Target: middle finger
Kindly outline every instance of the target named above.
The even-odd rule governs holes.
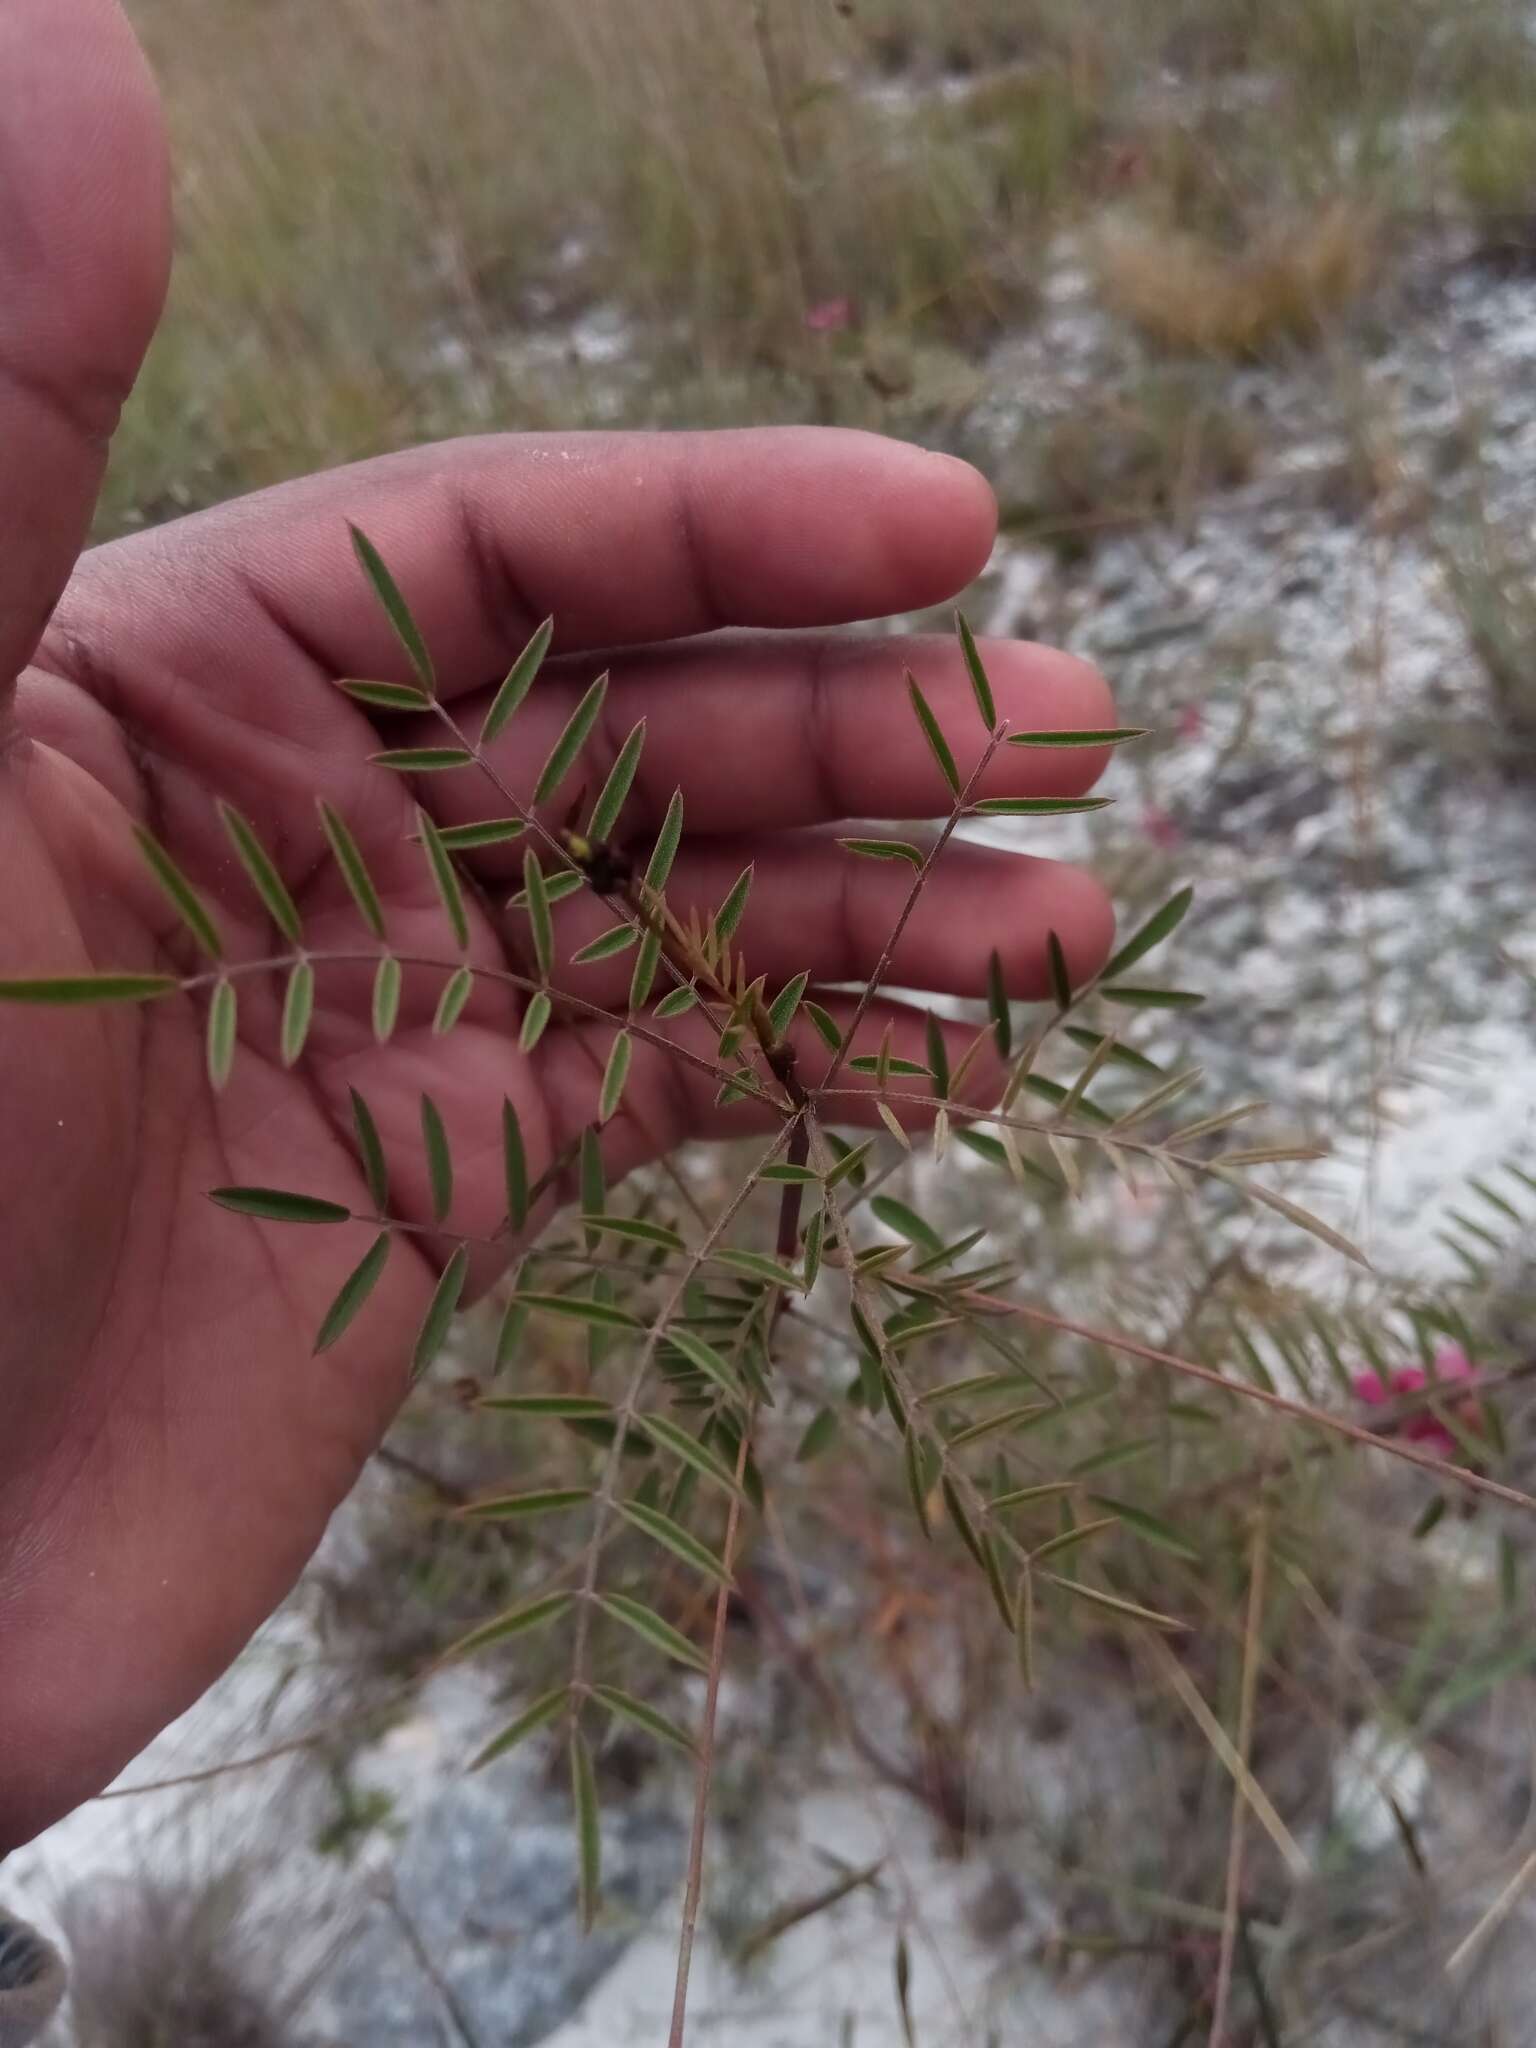
[[[948,638],[875,639],[780,636],[770,639],[711,639],[615,657],[601,719],[576,768],[548,806],[556,819],[585,786],[588,808],[632,725],[645,718],[646,742],[618,836],[637,837],[655,828],[674,790],[682,791],[688,832],[713,834],[779,830],[854,817],[931,819],[948,811],[948,791],[906,696],[904,670],[916,673],[966,778],[986,741],[958,646]],[[982,645],[999,715],[1012,730],[1099,730],[1113,724],[1113,704],[1105,681],[1087,663],[1046,647],[993,640]],[[497,775],[519,802],[527,803],[548,753],[600,663],[552,665],[488,755]],[[1003,746],[988,766],[978,796],[1076,796],[1091,788],[1106,760],[1105,748],[1024,749]],[[432,775],[423,787],[440,822],[454,825],[497,814],[506,807],[479,769]],[[514,872],[522,863],[516,846],[484,851],[472,858],[486,875]],[[473,739],[491,700],[489,691],[454,708],[462,728]],[[410,732],[410,743],[441,743],[442,727],[425,719]]]

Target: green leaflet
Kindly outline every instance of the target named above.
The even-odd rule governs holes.
[[[618,1512],[643,1533],[699,1572],[721,1586],[728,1586],[733,1582],[723,1563],[699,1539],[666,1514],[633,1500],[616,1502]]]
[[[461,1245],[452,1255],[439,1280],[420,1329],[413,1354],[412,1380],[419,1380],[430,1368],[441,1351],[459,1303],[467,1275],[469,1248]]]
[[[211,915],[190,883],[167,852],[147,829],[136,824],[133,829],[140,851],[163,892],[207,957],[217,963],[223,956],[222,941]]]
[[[422,1093],[420,1111],[424,1147],[435,1222],[442,1224],[453,1206],[454,1178],[451,1154],[442,1116],[430,1095]]]
[[[294,901],[250,823],[231,804],[220,802],[218,809],[226,834],[250,881],[279,930],[296,947],[303,944],[302,921]]]
[[[323,828],[333,855],[351,896],[370,931],[381,941],[387,936],[382,906],[362,853],[345,819],[323,799],[318,806]]]
[[[984,728],[989,736],[994,733],[998,722],[994,697],[973,632],[964,614],[956,611],[956,627],[964,662]]]
[[[592,813],[587,830],[587,837],[600,845],[611,838],[634,780],[646,736],[646,721],[642,718],[631,731],[617,757]]]
[[[577,705],[544,765],[534,789],[532,801],[535,805],[545,803],[554,795],[573,766],[596,722],[607,691],[608,677],[605,672],[590,686]]]
[[[398,587],[374,544],[356,525],[349,528],[355,553],[424,689],[429,696],[435,696],[436,686],[434,671],[424,640]]]
[[[344,1334],[372,1293],[386,1266],[391,1247],[391,1235],[387,1230],[380,1233],[353,1271],[349,1274],[327,1312],[316,1338],[314,1349],[316,1355],[328,1350]]]
[[[469,941],[469,927],[464,899],[452,858],[444,845],[436,824],[424,810],[417,808],[418,829],[427,854],[429,866],[456,942],[461,949],[467,948]]]
[[[639,1602],[618,1593],[610,1592],[598,1595],[598,1604],[611,1616],[662,1653],[690,1669],[707,1674],[708,1660],[695,1644],[650,1609]]]
[[[207,1024],[206,1064],[210,1083],[216,1092],[225,1086],[232,1070],[237,1037],[237,1000],[235,983],[222,978],[216,986],[210,1003]]]
[[[489,744],[499,736],[526,697],[542,666],[553,637],[554,621],[547,617],[537,628],[514,662],[496,693],[481,729],[481,746]]]
[[[351,1220],[352,1212],[343,1205],[286,1191],[246,1186],[230,1186],[211,1190],[210,1199],[220,1206],[238,1213],[270,1221],[310,1224],[334,1224]]]
[[[471,1772],[478,1770],[518,1745],[528,1736],[556,1719],[567,1703],[569,1692],[567,1687],[561,1686],[543,1694],[473,1758],[468,1767]]]

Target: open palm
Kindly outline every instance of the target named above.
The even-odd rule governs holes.
[[[190,965],[183,934],[136,852],[130,827],[147,824],[213,907],[233,959],[282,950],[218,820],[225,797],[258,825],[320,953],[358,948],[359,920],[327,850],[316,799],[346,816],[370,865],[398,951],[438,959],[453,951],[411,820],[417,800],[456,823],[505,808],[472,769],[407,784],[368,759],[388,739],[333,685],[339,676],[403,677],[403,657],[351,557],[348,520],[368,531],[394,570],[434,651],[444,700],[475,731],[493,685],[538,618],[555,615],[555,657],[493,758],[518,799],[598,666],[613,677],[590,757],[599,773],[641,715],[649,737],[623,828],[643,844],[677,786],[689,826],[668,896],[713,906],[749,860],[757,874],[740,941],[754,974],[857,982],[878,960],[907,887],[904,869],[849,860],[819,828],[843,817],[924,817],[938,808],[934,764],[903,703],[902,667],[915,667],[951,731],[974,717],[963,671],[947,645],[817,637],[816,628],[937,602],[977,573],[993,539],[989,491],[961,464],[860,435],[795,430],[680,437],[490,438],[419,451],[303,482],[77,558],[113,417],[158,314],[166,257],[163,149],[157,106],[113,0],[13,0],[0,17],[0,438],[13,488],[0,505],[0,679],[0,821],[0,976]],[[426,1226],[432,1214],[417,1120],[423,1088],[441,1107],[458,1165],[455,1226],[490,1237],[505,1213],[498,1114],[511,1100],[539,1175],[589,1119],[608,1026],[570,1019],[521,1055],[515,992],[485,981],[451,1040],[431,1035],[441,971],[411,969],[396,1035],[375,1043],[363,967],[324,966],[306,1059],[289,1072],[276,1053],[280,985],[242,984],[240,1058],[221,1096],[202,1079],[203,1007],[193,997],[110,1011],[0,1008],[0,1394],[0,1853],[90,1794],[218,1673],[291,1584],[404,1394],[411,1337],[434,1280],[431,1258],[397,1248],[367,1319],[316,1361],[313,1331],[364,1239],[347,1230],[285,1234],[207,1203],[219,1183],[285,1184],[367,1207],[349,1135],[350,1090],[369,1099],[391,1157],[395,1213]],[[936,876],[890,965],[894,986],[976,995],[995,947],[1016,994],[1039,991],[1052,928],[1079,973],[1098,965],[1112,920],[1095,884],[1053,864],[964,848]],[[719,1111],[709,1077],[643,1044],[605,1148],[613,1177],[682,1140],[750,1128],[750,1105]],[[1015,724],[1096,728],[1110,723],[1103,684],[1081,664],[1037,648],[987,651],[1001,714]],[[517,965],[523,934],[504,848],[479,855],[469,957],[483,966]],[[1098,772],[1098,755],[1012,752],[989,769],[990,794],[1075,793]],[[593,1002],[621,1002],[629,963],[569,969],[569,986]],[[561,910],[560,960],[609,920],[581,901]],[[922,1013],[881,1004],[866,1027],[917,1035]]]

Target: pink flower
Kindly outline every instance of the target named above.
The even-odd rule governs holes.
[[[1177,722],[1177,729],[1180,737],[1191,740],[1201,738],[1205,729],[1205,715],[1202,707],[1196,704],[1187,704],[1181,708]]]
[[[1392,1372],[1389,1389],[1374,1370],[1356,1374],[1352,1385],[1357,1396],[1368,1407],[1386,1406],[1392,1398],[1418,1393],[1429,1384],[1429,1376],[1421,1367],[1403,1367]],[[1455,1434],[1440,1417],[1425,1407],[1402,1420],[1401,1424],[1389,1424],[1384,1435],[1399,1429],[1407,1440],[1424,1444],[1445,1458],[1461,1458],[1465,1453]],[[1435,1383],[1474,1383],[1480,1375],[1461,1346],[1452,1344],[1440,1347],[1435,1354]],[[1463,1430],[1475,1434],[1482,1433],[1482,1412],[1476,1400],[1460,1402],[1455,1413]]]
[[[819,302],[807,308],[804,317],[804,327],[814,332],[843,332],[852,325],[854,311],[852,298],[840,296]]]

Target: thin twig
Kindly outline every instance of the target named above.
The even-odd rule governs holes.
[[[585,1694],[592,1611],[605,1526],[612,1513],[622,1469],[624,1449],[656,1351],[668,1325],[683,1303],[688,1288],[759,1182],[761,1170],[773,1162],[786,1140],[782,1128],[695,1250],[648,1329],[621,1403],[613,1412],[614,1433],[594,1498],[594,1523],[587,1550],[574,1637],[572,1696],[577,1713]]]
[[[254,1769],[322,1745],[332,1734],[383,1718],[415,1694],[415,1684],[402,1687],[369,1706],[339,1717],[322,1727],[252,1755],[164,1778],[120,1787],[109,1787],[94,1795],[95,1802],[113,1801],[156,1794],[211,1782],[226,1775]]]
[[[1215,1369],[1139,1342],[1120,1333],[1093,1328],[1029,1303],[966,1291],[953,1298],[983,1313],[1019,1318],[1205,1383],[1233,1397],[1249,1400],[1414,1465],[1435,1476],[1536,1514],[1536,1498],[1464,1467],[1457,1466],[1402,1441],[1379,1437],[1373,1430],[1253,1384],[1231,1378]]]
[[[1445,1967],[1447,1975],[1454,1975],[1463,1967],[1472,1955],[1508,1916],[1524,1891],[1536,1877],[1536,1851],[1532,1851],[1477,1923],[1448,1958]]]
[[[483,2048],[483,2044],[453,1988],[435,1962],[414,1922],[406,1912],[400,1900],[392,1877],[385,1877],[379,1886],[376,1894],[398,1926],[418,1967],[436,1994],[458,2037],[462,2048]]]
[[[1312,1865],[1266,1794],[1254,1778],[1239,1747],[1232,1742],[1190,1676],[1161,1638],[1149,1632],[1144,1641],[1153,1661],[1199,1727],[1221,1764],[1233,1778],[1236,1798],[1250,1807],[1279,1851],[1292,1877],[1298,1880],[1310,1875]]]
[[[832,1088],[853,1045],[859,1029],[890,968],[897,947],[935,866],[966,812],[967,803],[1003,741],[1006,728],[1000,725],[990,738],[972,774],[958,794],[938,836],[928,848],[880,956],[863,987],[840,1046],[817,1092],[825,1093]]]
[[[1239,1787],[1234,1786],[1227,1864],[1223,1924],[1208,2048],[1224,2048],[1233,1964],[1240,1920],[1245,1828],[1248,1804]],[[1252,1545],[1238,1720],[1237,1754],[1245,1772],[1250,1770],[1254,1717],[1268,1553],[1267,1524],[1262,1512],[1255,1523]]]
[[[721,1584],[716,1596],[705,1705],[699,1739],[697,1778],[692,1820],[687,1878],[679,1939],[677,1965],[668,2048],[683,2048],[691,1965],[702,1895],[704,1853],[713,1771],[720,1685],[723,1672],[730,1592],[729,1583]],[[731,1495],[721,1563],[728,1583],[733,1569],[741,1519],[741,1494]],[[748,1411],[740,1436],[735,1475],[739,1489],[745,1474],[755,1403]]]

